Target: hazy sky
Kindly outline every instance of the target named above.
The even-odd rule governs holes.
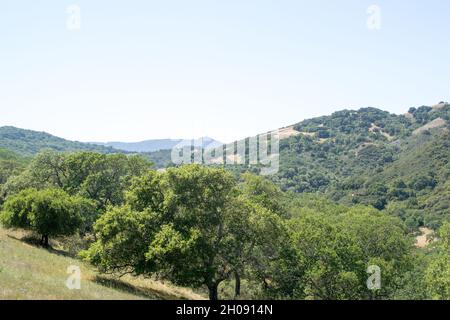
[[[403,114],[411,106],[430,105],[450,98],[450,1],[436,0],[353,0],[303,1],[229,0],[77,1],[35,1],[0,1],[0,125],[9,125],[48,132],[69,139],[84,141],[130,141],[157,138],[186,138],[207,135],[225,142],[295,123],[310,117],[328,114],[339,109],[372,106]],[[381,10],[380,30],[368,28],[368,7],[376,4]],[[80,9],[80,29],[76,29],[76,16],[68,13],[67,8],[75,3]]]

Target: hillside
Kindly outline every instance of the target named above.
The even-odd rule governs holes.
[[[114,300],[149,299],[202,299],[202,297],[194,294],[189,290],[166,285],[155,281],[126,277],[119,280],[111,277],[100,276],[88,265],[68,256],[64,251],[56,250],[47,250],[36,247],[20,239],[24,235],[17,232],[6,231],[0,227],[0,300],[9,299],[18,300],[39,299],[64,300],[73,299],[94,300],[101,299]],[[69,275],[65,272],[70,265],[80,266],[81,272],[81,290],[69,290],[65,284]]]
[[[276,179],[284,189],[299,192],[317,191],[326,187],[333,181],[366,171],[368,165],[381,165],[393,161],[392,157],[404,140],[410,137],[419,137],[422,133],[427,134],[431,131],[449,128],[450,120],[449,112],[450,108],[449,103],[441,103],[432,107],[424,106],[417,108],[410,108],[408,112],[402,115],[397,115],[375,108],[364,108],[357,110],[342,110],[329,115],[305,120],[296,124],[279,129],[280,142],[281,170]],[[170,152],[145,152],[148,157],[155,160],[158,168],[170,164]],[[307,174],[309,168],[316,168],[324,174],[317,172],[312,177]]]
[[[40,132],[8,126],[0,127],[0,148],[4,148],[24,156],[31,156],[36,154],[43,149],[51,149],[57,151],[93,151],[103,153],[111,153],[118,152],[117,150],[111,147],[101,146],[79,142],[66,140],[44,132]]]
[[[280,172],[272,178],[286,190],[297,192],[321,192],[333,200],[349,204],[361,203],[372,205],[376,208],[390,210],[393,214],[401,216],[414,228],[424,225],[436,228],[441,221],[448,219],[449,195],[448,191],[449,161],[450,157],[449,140],[450,105],[446,104],[438,108],[427,107],[411,108],[407,115],[396,115],[373,108],[366,108],[356,111],[346,110],[337,112],[332,115],[304,121],[293,126],[299,134],[291,136],[280,143]]]
[[[360,203],[369,204],[381,209],[385,209],[405,220],[409,226],[414,227],[425,225],[435,229],[439,226],[441,221],[450,219],[450,197],[449,186],[450,166],[449,162],[450,156],[449,146],[450,136],[449,131],[436,131],[418,136],[413,136],[403,140],[401,146],[396,149],[397,153],[393,155],[393,161],[380,168],[373,170],[368,169],[358,177],[354,176],[342,182],[337,182],[332,191],[334,198],[346,203]]]
[[[402,115],[396,115],[373,108],[367,108],[356,111],[346,110],[337,112],[331,115],[307,120],[294,125],[294,129],[301,134],[284,139],[280,144],[281,168],[280,172],[276,178],[284,189],[300,192],[323,191],[335,183],[341,184],[348,179],[356,179],[362,174],[384,170],[386,166],[402,157],[403,152],[414,148],[413,140],[421,140],[421,135],[413,134],[417,129],[438,118],[445,119],[448,128],[450,106],[448,105],[437,112],[430,107],[423,107],[416,109],[412,119]],[[442,126],[435,131],[440,133]],[[429,129],[425,130],[425,134],[430,133]]]

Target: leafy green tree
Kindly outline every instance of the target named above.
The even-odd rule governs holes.
[[[82,208],[85,204],[80,198],[73,198],[63,191],[58,189],[45,189],[40,191],[33,189],[27,189],[14,196],[8,197],[4,205],[1,215],[1,221],[4,226],[8,228],[21,228],[31,230],[41,235],[41,243],[47,247],[49,244],[49,237],[68,235],[74,234],[81,226],[83,222],[82,212]]]
[[[435,244],[437,252],[431,259],[425,273],[425,279],[428,293],[432,299],[446,300],[450,300],[450,223],[446,222],[439,230],[437,243]]]
[[[343,230],[339,230],[326,216],[316,213],[305,215],[292,221],[291,226],[292,233],[291,238],[292,244],[296,251],[297,262],[302,269],[301,278],[292,278],[292,298],[301,299],[354,299],[358,297],[358,293],[362,290],[361,274],[364,269],[364,262],[361,258],[361,251],[351,236]]]
[[[412,268],[400,275],[396,281],[397,288],[394,294],[389,298],[395,300],[425,300],[429,298],[426,288],[426,283],[424,278],[425,270],[427,266],[428,262],[428,258],[425,253],[421,251],[418,251],[412,254]]]
[[[82,256],[106,272],[128,272],[138,274],[152,274],[161,276],[177,284],[208,288],[210,300],[218,299],[218,285],[233,276],[238,278],[244,275],[249,265],[256,266],[262,261],[262,253],[256,258],[255,251],[263,248],[268,241],[273,240],[270,236],[280,223],[278,215],[240,196],[233,176],[221,169],[204,167],[196,165],[189,165],[178,168],[172,168],[163,173],[149,172],[141,178],[135,179],[127,195],[128,204],[124,207],[112,209],[100,218],[94,227],[98,240]]]
[[[249,199],[256,203],[258,203],[264,207],[281,216],[287,216],[287,210],[284,201],[285,195],[279,187],[271,181],[261,176],[249,173],[244,173],[241,177],[242,181],[241,185],[241,189],[244,195]]]
[[[82,168],[85,167],[84,172],[87,173],[79,185],[74,187],[78,192],[85,197],[97,201],[101,209],[105,209],[109,205],[121,205],[124,201],[124,192],[129,186],[132,178],[140,175],[150,169],[151,163],[138,156],[127,156],[122,154],[104,155],[74,154],[69,157],[68,161],[72,162],[69,172],[73,175],[77,175],[79,171],[77,164],[78,162]],[[91,156],[97,156],[97,159],[87,164]],[[87,161],[83,158],[88,157]]]
[[[413,244],[413,239],[408,236],[408,230],[401,220],[369,207],[355,206],[342,216],[340,227],[347,232],[353,235],[356,244],[360,249],[362,253],[362,261],[366,262],[366,269],[368,265],[376,265],[381,268],[382,285],[380,290],[372,291],[368,291],[366,287],[360,298],[380,299],[392,297],[399,286],[397,281],[402,278],[402,275],[410,271],[414,267],[412,254]],[[368,278],[365,273],[364,278]]]
[[[233,235],[233,237],[226,236],[229,242],[227,256],[235,283],[234,298],[238,298],[241,294],[241,279],[244,278],[262,284],[263,288],[267,288],[267,284],[271,281],[275,263],[282,258],[285,243],[288,242],[288,234],[287,229],[283,220],[278,214],[251,200],[244,194],[232,199],[227,205],[225,209],[228,213],[229,219],[227,223],[227,235]]]
[[[347,208],[324,202],[318,203],[311,197],[301,196],[302,202],[292,201],[294,207],[290,208],[292,217],[288,222],[290,230],[290,248],[285,248],[282,258],[276,262],[270,289],[274,297],[301,299],[377,299],[394,297],[400,287],[405,284],[404,274],[413,272],[412,240],[407,235],[407,230],[399,219],[386,215],[373,208],[361,206]],[[370,291],[365,284],[368,278],[367,268],[372,265],[378,266],[381,270],[382,285],[380,289]]]

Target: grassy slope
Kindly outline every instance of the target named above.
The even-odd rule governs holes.
[[[178,288],[147,279],[136,278],[129,276],[119,279],[99,276],[91,267],[80,261],[66,256],[64,252],[50,251],[35,247],[20,240],[21,233],[6,231],[0,227],[0,300],[7,299],[54,299],[58,300],[75,299],[203,299],[197,295],[186,289]],[[66,270],[71,265],[75,265],[80,267],[82,273],[81,290],[69,290],[65,284],[68,277]]]

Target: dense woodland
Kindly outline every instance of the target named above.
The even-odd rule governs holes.
[[[83,243],[77,250],[78,256],[95,266],[103,273],[119,276],[127,274],[141,275],[164,280],[204,292],[213,299],[450,299],[450,225],[449,104],[441,104],[437,107],[411,108],[407,115],[397,116],[373,108],[338,112],[332,115],[304,121],[294,126],[299,133],[280,142],[280,172],[269,179],[257,175],[259,168],[235,167],[210,167],[192,164],[176,167],[170,164],[161,150],[154,156],[155,162],[163,161],[169,169],[158,172],[148,155],[133,155],[105,149],[91,150],[91,145],[76,151],[75,145],[60,145],[46,135],[31,140],[13,136],[21,130],[8,128],[6,137],[0,133],[0,220],[3,227],[31,230],[38,236],[42,246],[51,246],[53,239],[64,237]],[[414,244],[418,229],[425,226],[436,231],[427,248],[417,248]],[[367,286],[370,265],[381,269],[381,287],[372,289]]]

